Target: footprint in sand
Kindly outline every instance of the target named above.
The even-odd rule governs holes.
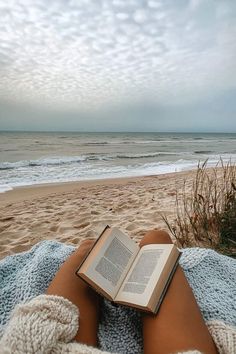
[[[85,223],[74,225],[73,226],[74,228],[79,229],[83,229],[90,225],[90,222],[83,222]]]
[[[66,232],[71,231],[71,227],[67,226],[61,226],[58,228],[58,232],[61,233],[68,233]]]
[[[133,223],[130,223],[126,228],[126,230],[130,231],[134,231],[137,227],[137,224]]]
[[[101,213],[95,210],[91,210],[91,215],[99,215]]]
[[[50,231],[56,232],[58,229],[59,228],[58,225],[53,225],[50,227]]]

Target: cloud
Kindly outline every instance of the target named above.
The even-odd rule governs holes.
[[[183,104],[196,101],[236,86],[235,61],[236,63],[235,23],[236,5],[230,0],[221,1],[179,0],[174,2],[169,0],[151,0],[147,1],[131,0],[51,0],[0,0],[0,13],[1,17],[0,30],[0,99],[22,103],[27,102],[44,106],[60,107],[66,110],[72,107],[76,109],[96,109],[110,104],[129,101],[136,102],[142,97],[148,97],[161,104]]]

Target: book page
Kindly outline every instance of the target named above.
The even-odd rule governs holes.
[[[162,271],[167,259],[171,252],[173,248],[173,244],[167,245],[153,244],[142,247],[138,255],[126,277],[119,291],[115,300],[133,303],[143,306],[147,305],[150,298]]]
[[[124,234],[119,230],[115,228],[112,228],[112,231],[106,241],[102,246],[93,261],[86,271],[86,276],[90,278],[96,284],[103,289],[113,298],[119,290],[120,286],[136,256],[139,250],[139,246],[130,238]]]

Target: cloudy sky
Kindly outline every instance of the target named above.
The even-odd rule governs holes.
[[[129,130],[236,131],[236,0],[231,0],[0,0],[0,129],[94,130],[95,123],[99,130]]]

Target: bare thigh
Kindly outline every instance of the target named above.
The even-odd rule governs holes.
[[[143,315],[143,328],[144,354],[168,354],[195,349],[201,351],[205,354],[216,354],[217,352],[213,341],[201,314],[199,307],[182,269],[178,266],[161,306],[157,315]],[[140,242],[140,248],[146,244],[160,243],[172,243],[170,236],[165,231],[149,231]]]
[[[61,267],[49,286],[46,293],[50,295],[57,295],[68,299],[78,307],[79,311],[79,328],[75,338],[74,339],[78,342],[97,347],[97,337],[99,314],[99,296],[81,279],[75,274],[76,270],[83,259],[87,249],[94,243],[88,240],[83,243],[65,262]]]

